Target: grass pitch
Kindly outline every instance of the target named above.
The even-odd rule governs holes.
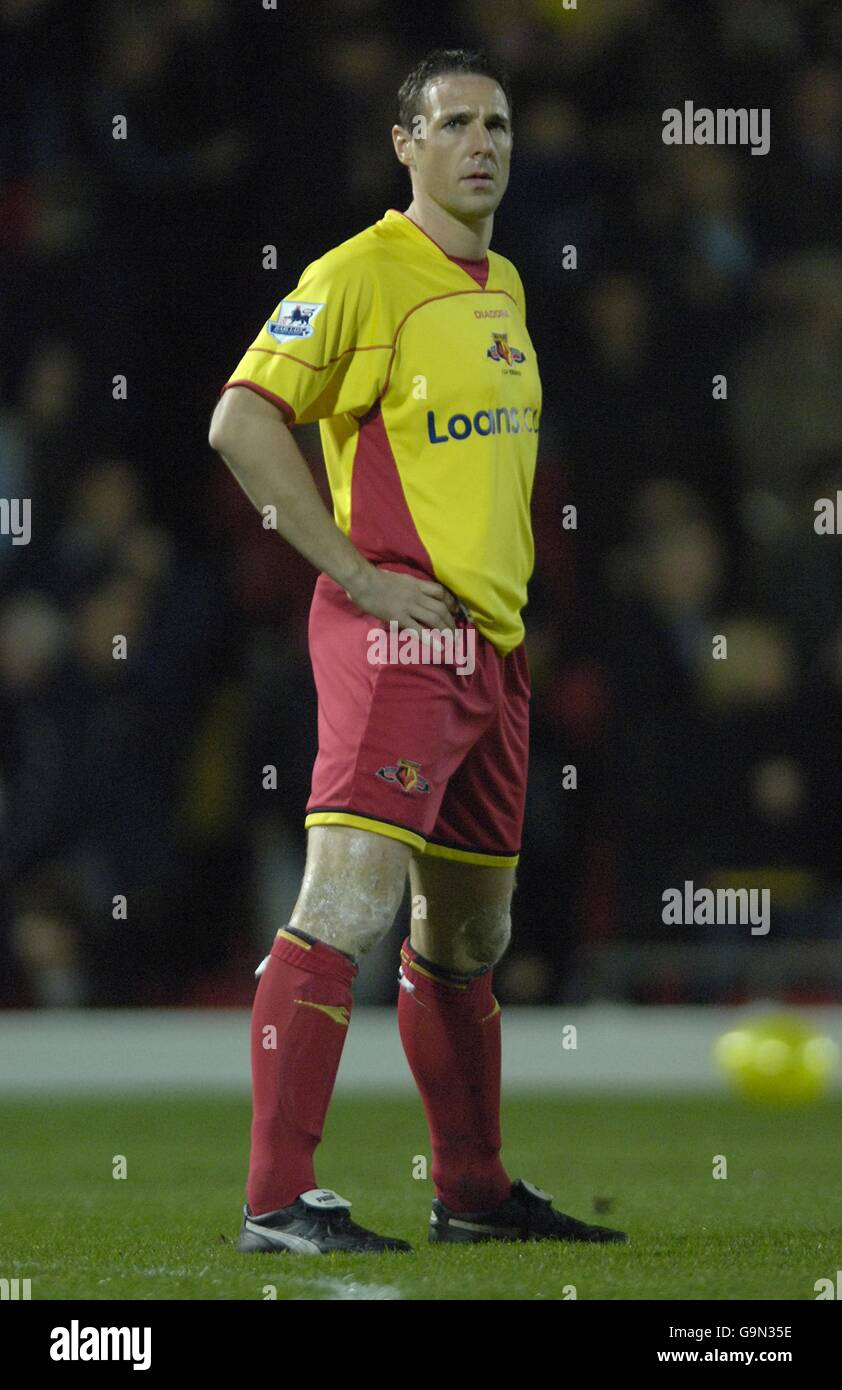
[[[507,1096],[503,1106],[504,1160],[509,1172],[553,1193],[556,1207],[578,1217],[627,1230],[630,1245],[597,1247],[558,1243],[434,1248],[426,1240],[432,1183],[415,1177],[418,1156],[430,1157],[421,1103],[415,1098],[334,1098],[317,1163],[318,1180],[353,1201],[353,1218],[362,1225],[410,1240],[415,1253],[374,1256],[239,1255],[236,1250],[248,1156],[249,1102],[228,1097],[4,1101],[0,1106],[2,1183],[0,1201],[0,1276],[31,1279],[32,1299],[262,1300],[275,1294],[278,1299],[560,1300],[575,1292],[579,1300],[815,1299],[815,1282],[842,1269],[842,1186],[839,1181],[842,1105],[836,1100],[793,1112],[754,1109],[736,1100],[534,1096]],[[717,1154],[727,1159],[727,1179],[713,1178]],[[113,1178],[120,1156],[125,1157],[126,1179]]]

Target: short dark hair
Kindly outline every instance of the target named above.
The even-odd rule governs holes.
[[[486,76],[496,81],[504,92],[511,115],[512,103],[511,89],[507,74],[500,68],[481,50],[449,49],[437,49],[429,53],[413,68],[400,87],[397,98],[397,124],[406,130],[410,130],[415,117],[419,114],[427,84],[437,77],[452,73],[474,73]]]

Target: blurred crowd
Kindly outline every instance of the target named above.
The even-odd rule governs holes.
[[[260,0],[0,0],[0,499],[31,498],[30,544],[0,534],[0,1006],[251,1002],[254,968],[293,906],[304,855],[303,815],[317,731],[305,636],[313,570],[269,531],[206,442],[218,388],[305,264],[411,197],[389,141],[397,86],[430,47],[480,45],[509,70],[514,90],[514,167],[492,244],[519,267],[545,390],[534,512],[537,562],[526,619],[534,692],[530,792],[515,908],[515,942],[495,976],[502,1002],[586,1001],[608,990],[595,961],[643,943],[674,946],[677,932],[660,921],[665,887],[765,885],[772,891],[772,934],[752,950],[799,942],[777,987],[782,998],[839,1000],[842,971],[810,966],[815,942],[842,943],[842,732],[842,537],[815,533],[815,501],[842,493],[842,9],[818,0],[590,0],[569,11],[557,0],[496,7],[470,0],[419,12],[374,0],[265,7]],[[663,145],[661,113],[690,99],[699,107],[769,107],[772,150]],[[716,977],[693,963],[614,978],[610,993],[647,1002],[740,1000],[747,987],[738,970]],[[727,951],[752,939],[737,926],[682,928],[682,943]],[[316,429],[295,433],[326,496]],[[392,958],[368,997],[394,999]],[[278,247],[278,271],[262,268],[265,246]],[[126,117],[128,139],[113,139],[114,115]],[[726,636],[727,660],[712,658],[714,638]]]

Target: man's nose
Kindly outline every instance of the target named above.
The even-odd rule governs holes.
[[[474,149],[475,153],[486,153],[494,150],[494,143],[490,132],[483,120],[475,122]]]

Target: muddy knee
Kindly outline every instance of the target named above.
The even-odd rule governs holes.
[[[291,920],[291,925],[307,932],[327,944],[355,957],[363,956],[374,947],[391,928],[402,898],[402,890],[367,892],[364,887],[344,882],[326,881],[299,901]]]
[[[498,963],[507,950],[511,940],[511,914],[508,907],[495,909],[487,908],[466,923],[463,933],[460,934],[471,957],[476,959],[478,965],[492,966]]]

